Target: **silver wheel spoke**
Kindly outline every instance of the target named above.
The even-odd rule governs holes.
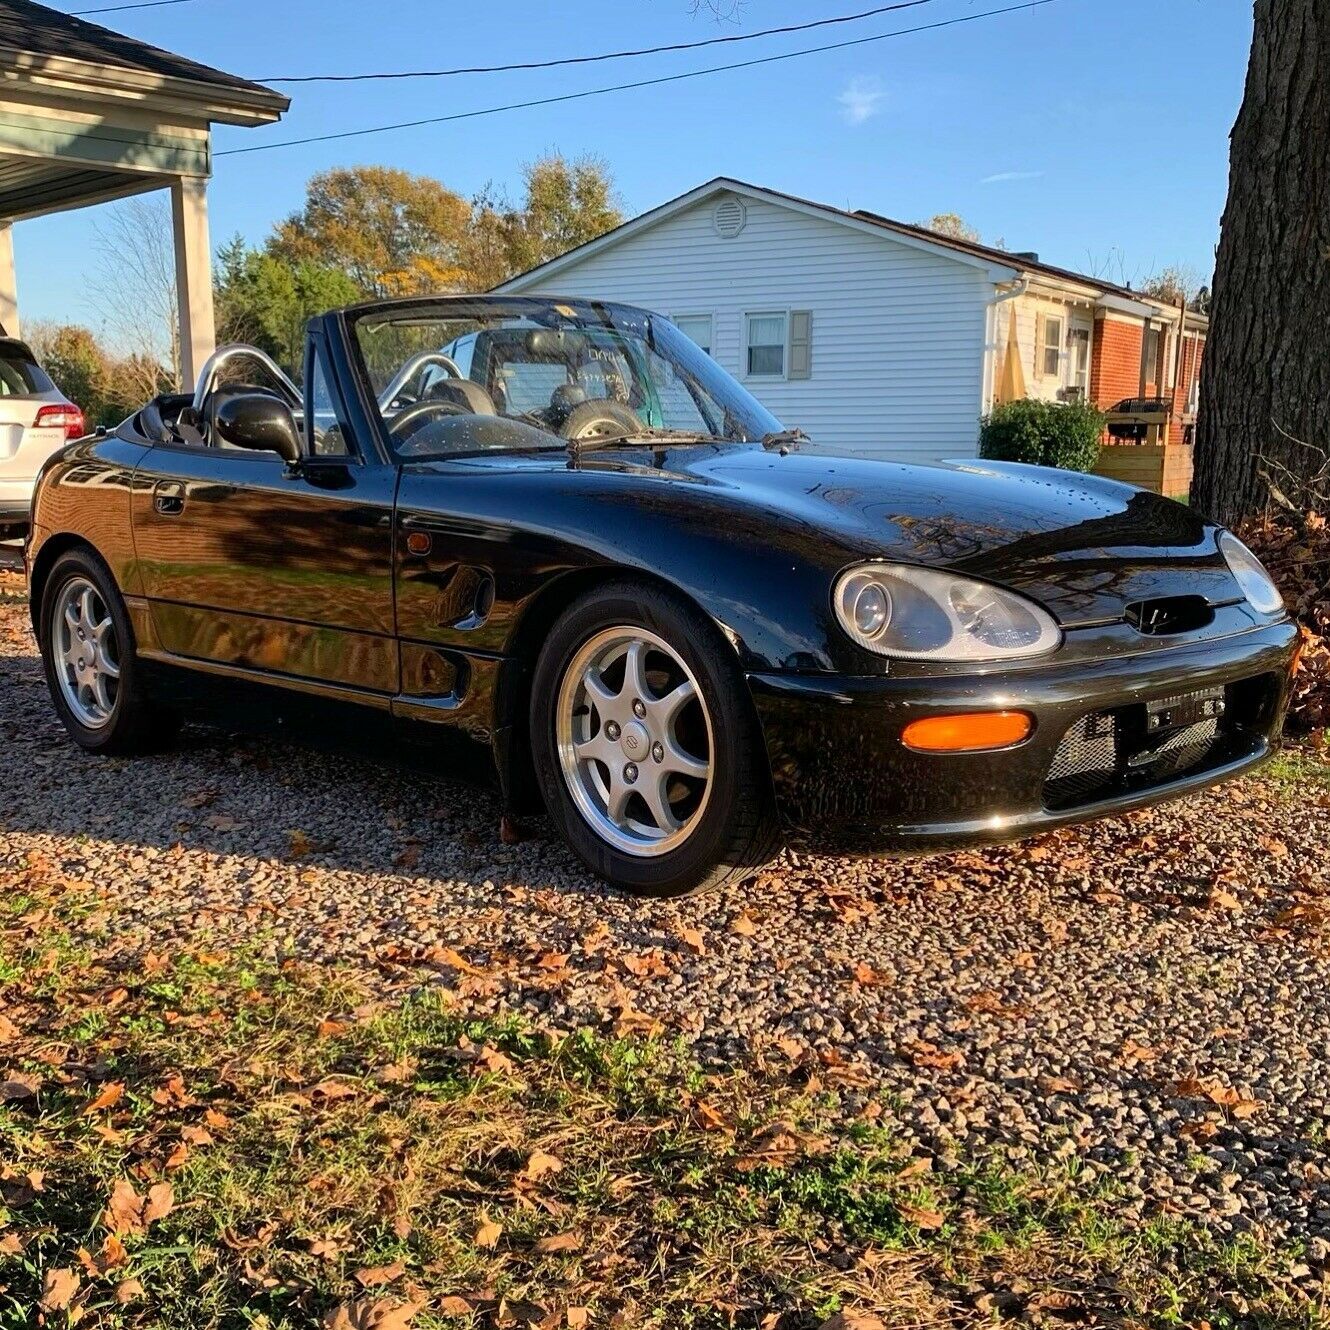
[[[634,788],[628,785],[611,769],[611,775],[609,789],[609,797],[606,811],[611,821],[621,827],[626,820],[627,807]]]
[[[673,832],[678,830],[682,824],[672,811],[667,795],[668,775],[656,773],[644,783],[641,793],[659,829],[663,832]]]
[[[583,679],[583,683],[589,696],[596,702],[604,718],[605,709],[617,701],[619,694],[610,689],[603,679],[598,671],[588,671]]]
[[[710,764],[687,753],[672,740],[665,743],[665,754],[662,766],[665,771],[700,779],[708,777],[710,773]]]
[[[95,615],[94,611],[95,593],[91,585],[86,585],[81,594],[78,603],[80,623],[86,629],[91,627],[94,621]]]
[[[624,692],[635,698],[647,700],[652,697],[645,670],[646,644],[636,639],[629,644],[625,657]]]
[[[711,760],[688,749],[714,754],[715,742],[711,718],[693,675],[676,649],[651,630],[626,625],[602,630],[587,640],[569,661],[555,700],[555,728],[559,762],[566,787],[581,817],[603,842],[635,857],[659,856],[674,850],[691,835],[711,801]],[[655,679],[664,676],[663,695],[657,697],[647,673],[649,663]],[[678,729],[686,714],[688,718],[686,747]],[[605,677],[617,678],[622,665],[622,685],[615,690]]]
[[[109,679],[118,681],[120,677],[120,669],[118,663],[104,656],[99,660],[99,674]]]

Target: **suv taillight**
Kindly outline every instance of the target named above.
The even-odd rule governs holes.
[[[33,423],[35,427],[55,428],[60,427],[64,429],[67,441],[82,437],[86,432],[84,416],[80,408],[72,404],[50,404],[40,408]]]

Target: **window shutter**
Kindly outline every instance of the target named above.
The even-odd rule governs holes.
[[[811,375],[811,329],[812,313],[808,311],[792,311],[790,315],[789,330],[789,362],[787,378],[792,379],[809,379]]]

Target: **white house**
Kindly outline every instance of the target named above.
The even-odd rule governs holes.
[[[974,455],[980,418],[996,401],[1016,396],[1089,397],[1104,406],[1129,395],[1191,395],[1182,370],[1199,362],[1200,318],[1117,286],[1041,264],[1036,256],[1006,253],[864,212],[846,211],[720,177],[502,285],[499,291],[599,298],[638,304],[667,314],[789,426],[798,426],[828,449],[918,461]],[[1194,341],[1196,354],[1177,357],[1180,336]]]

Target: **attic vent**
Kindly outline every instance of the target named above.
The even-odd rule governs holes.
[[[718,235],[722,238],[734,238],[743,230],[746,223],[746,207],[740,199],[731,195],[718,202],[713,213],[713,224]]]

